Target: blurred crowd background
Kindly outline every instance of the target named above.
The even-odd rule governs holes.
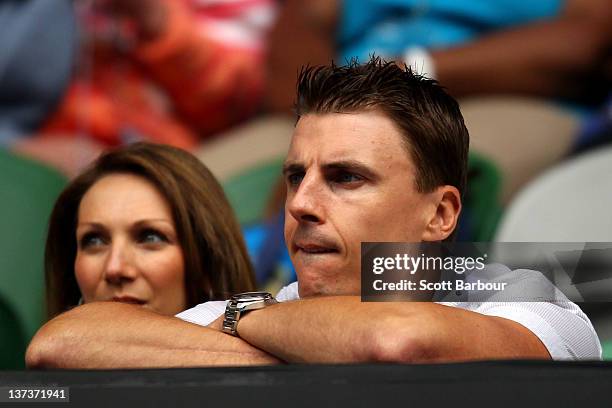
[[[194,152],[220,179],[242,225],[260,286],[273,291],[295,278],[283,241],[284,184],[280,179],[280,169],[295,121],[292,112],[296,76],[301,66],[345,62],[355,57],[365,62],[371,54],[413,65],[414,69],[436,79],[459,100],[471,137],[468,190],[459,229],[460,241],[612,242],[612,2],[605,0],[381,0],[0,0],[0,355],[0,368],[22,367],[23,349],[43,320],[43,255],[47,221],[53,202],[65,184],[107,148],[142,140],[174,145]],[[584,305],[603,341],[612,340],[612,308],[604,303]]]

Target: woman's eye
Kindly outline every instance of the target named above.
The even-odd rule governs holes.
[[[79,243],[81,248],[88,248],[97,247],[101,246],[105,244],[105,241],[101,235],[94,233],[88,233],[90,234],[85,234],[81,239]]]
[[[157,231],[153,230],[145,230],[143,231],[142,231],[139,237],[139,241],[142,243],[149,244],[156,244],[168,241],[165,235]]]

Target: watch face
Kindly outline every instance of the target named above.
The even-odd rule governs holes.
[[[272,297],[271,296],[268,292],[245,292],[247,293],[243,293],[232,296],[232,299],[242,302],[255,301],[260,300],[264,300]]]

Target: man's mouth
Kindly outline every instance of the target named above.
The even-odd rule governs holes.
[[[321,254],[330,254],[340,252],[334,247],[326,246],[322,246],[317,244],[299,243],[294,245],[297,252],[301,252],[307,254],[314,254],[312,255]]]
[[[145,305],[146,301],[136,298],[129,296],[116,296],[112,298],[112,301],[129,304],[141,305]]]

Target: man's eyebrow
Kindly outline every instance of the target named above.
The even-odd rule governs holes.
[[[301,164],[296,162],[286,162],[283,164],[282,173],[284,175],[286,175],[290,173],[303,172],[305,171],[305,167]]]
[[[362,162],[354,160],[341,160],[324,164],[322,167],[324,171],[337,171],[339,170],[355,172],[360,174],[372,180],[376,180],[380,178],[377,172]],[[283,175],[294,173],[301,173],[305,172],[305,167],[302,163],[288,161],[284,163],[282,171]]]
[[[365,177],[375,180],[379,179],[379,174],[369,166],[359,161],[353,160],[341,160],[338,161],[327,163],[322,166],[325,171],[334,171],[341,170],[355,172],[360,174]]]

